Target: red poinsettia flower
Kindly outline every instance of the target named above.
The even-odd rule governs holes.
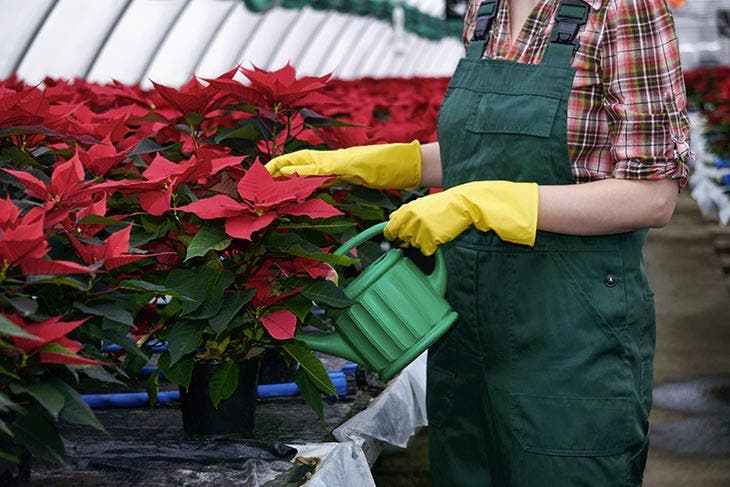
[[[70,159],[55,166],[52,174],[50,183],[46,183],[27,172],[2,168],[24,184],[26,194],[44,201],[45,217],[46,225],[51,226],[66,218],[68,214],[76,209],[86,207],[92,203],[92,195],[95,189],[93,180],[84,181],[84,169],[77,153]]]
[[[330,176],[302,178],[295,176],[285,179],[274,180],[262,164],[256,160],[237,185],[238,194],[243,201],[239,202],[226,195],[217,195],[179,207],[177,210],[191,212],[204,219],[226,218],[225,229],[227,234],[233,237],[250,240],[253,233],[270,225],[280,215],[305,216],[312,218],[325,218],[342,215],[343,213],[320,199],[308,199],[315,190],[334,178]]]
[[[335,99],[321,93],[319,93],[331,76],[330,74],[319,77],[306,76],[297,79],[295,68],[288,62],[287,65],[278,70],[272,71],[263,70],[255,66],[253,70],[240,67],[240,71],[251,81],[249,87],[233,79],[229,72],[224,76],[213,79],[205,79],[212,86],[220,89],[222,93],[234,95],[237,100],[268,108],[272,110],[276,107],[301,107],[321,104],[338,103]]]
[[[313,279],[321,278],[337,282],[337,272],[330,264],[301,257],[296,257],[289,260],[270,258],[262,262],[246,282],[246,288],[257,291],[253,298],[253,305],[261,307],[275,305],[284,299],[299,292],[300,288],[283,292],[277,288],[279,281],[291,276],[307,276]]]
[[[212,158],[200,158],[202,154],[210,155],[210,152],[202,152],[180,163],[173,162],[160,155],[156,156],[148,167],[142,174],[145,179],[137,180],[128,179],[117,181],[109,181],[99,184],[95,188],[113,191],[118,190],[124,193],[138,193],[139,203],[144,210],[153,215],[159,216],[171,209],[170,202],[172,194],[180,184],[191,181],[196,181],[210,177],[227,167],[239,165],[242,158],[236,156]]]
[[[218,94],[218,89],[209,85],[205,86],[199,82],[197,78],[193,77],[190,81],[179,89],[169,87],[153,82],[152,83],[157,93],[173,108],[182,116],[189,115],[195,113],[199,115],[204,116],[212,109],[217,106],[219,99],[222,95]]]
[[[18,315],[2,315],[3,317],[15,324],[32,337],[26,338],[13,336],[7,337],[14,345],[27,354],[31,353],[40,352],[40,362],[47,364],[92,365],[104,365],[98,361],[76,355],[84,347],[77,342],[70,339],[65,336],[89,319],[88,317],[81,320],[66,322],[61,321],[61,317],[53,317],[41,322],[28,322]]]
[[[8,215],[8,218],[0,218],[0,269],[4,271],[16,265],[20,266],[23,273],[33,275],[86,273],[92,270],[75,262],[56,260],[46,258],[49,248],[44,227],[44,213],[42,208],[38,207],[32,209],[23,216],[19,218],[19,211],[10,200],[0,200],[0,214]]]
[[[112,142],[108,135],[101,143],[92,145],[87,152],[77,146],[76,151],[76,155],[81,162],[83,167],[90,173],[97,176],[102,176],[126,158],[126,154],[119,152]]]
[[[123,229],[111,234],[102,244],[90,243],[82,243],[75,238],[70,234],[66,234],[81,258],[88,264],[99,264],[105,269],[110,270],[146,258],[156,256],[160,254],[132,254],[128,253],[130,245],[131,225]]]

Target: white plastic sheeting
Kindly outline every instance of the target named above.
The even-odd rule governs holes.
[[[707,151],[703,133],[705,126],[705,121],[701,115],[695,112],[690,114],[691,138],[691,148],[695,156],[689,183],[692,198],[696,201],[701,212],[705,217],[717,220],[722,225],[730,225],[730,196],[718,182],[724,176],[730,174],[730,169],[713,167],[712,163],[717,157]]]
[[[307,487],[329,487],[333,486],[364,487],[371,487],[375,485],[369,468],[380,454],[383,443],[405,448],[409,439],[419,428],[427,425],[426,412],[426,372],[427,352],[424,352],[391,381],[383,392],[379,394],[367,408],[354,416],[333,431],[333,435],[340,443],[330,443],[299,445],[288,445],[298,449],[298,457],[318,457],[322,460],[311,480],[306,483]]]
[[[451,74],[464,51],[459,39],[455,37],[434,41],[394,28],[393,23],[331,11],[316,10],[306,7],[300,10],[276,8],[259,14],[248,11],[240,0],[18,0],[0,0],[0,6],[5,22],[0,34],[0,79],[15,73],[29,83],[38,83],[46,76],[68,78],[81,77],[104,84],[114,79],[127,84],[141,83],[143,87],[150,87],[150,80],[178,87],[194,74],[204,77],[214,77],[239,64],[275,70],[290,61],[300,75],[321,75],[332,72],[334,76],[341,78],[400,76],[446,76]],[[408,0],[412,4],[431,15],[442,15],[443,0]]]

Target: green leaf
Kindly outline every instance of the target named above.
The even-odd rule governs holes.
[[[38,338],[33,335],[29,334],[9,320],[4,316],[0,313],[0,335],[20,337],[30,339]]]
[[[87,215],[80,220],[77,224],[80,225],[93,225],[116,226],[120,226],[125,227],[129,225],[129,222],[107,217],[105,217],[98,215]]]
[[[67,286],[80,291],[87,291],[90,289],[90,285],[68,276],[57,276],[53,277],[43,276],[26,276],[27,282],[36,285],[47,284]]]
[[[300,294],[296,294],[285,299],[285,308],[294,313],[302,323],[308,317],[312,309],[312,300],[308,299]]]
[[[346,295],[342,289],[338,287],[331,281],[323,279],[318,279],[312,283],[307,285],[301,292],[303,296],[322,306],[328,306],[334,308],[344,308],[352,305],[353,301]]]
[[[141,280],[130,279],[124,280],[119,283],[119,289],[126,289],[136,291],[140,291],[163,295],[169,295],[175,297],[180,297],[179,294],[169,287],[155,284]]]
[[[165,284],[176,292],[180,296],[184,298],[182,313],[183,316],[190,313],[198,308],[204,301],[209,288],[215,278],[214,271],[210,266],[202,266],[196,269],[174,269],[169,273]]]
[[[226,235],[223,227],[217,228],[202,227],[195,235],[188,246],[185,261],[197,256],[204,256],[209,250],[221,251],[228,247],[232,241],[232,238]]]
[[[6,422],[2,419],[0,419],[0,433],[2,433],[8,436],[12,437],[13,433],[8,426]],[[7,454],[4,452],[0,451],[0,458],[8,459]],[[17,458],[16,461],[17,463]]]
[[[30,298],[24,297],[17,297],[6,300],[22,315],[27,316],[31,315],[36,313],[38,307],[38,303],[34,300]]]
[[[187,114],[184,116],[186,122],[190,125],[198,126],[204,119],[204,117],[196,112],[191,112]]]
[[[16,394],[26,393],[32,396],[39,404],[45,408],[54,420],[58,420],[59,415],[65,404],[65,395],[62,388],[58,383],[59,379],[52,379],[44,382],[38,382],[27,387],[20,386],[20,385],[11,383],[10,386],[11,391]]]
[[[303,342],[297,341],[291,341],[282,344],[281,346],[284,351],[300,364],[300,368],[304,370],[317,388],[317,389],[328,394],[336,395],[336,390],[325,368],[321,362]]]
[[[230,360],[226,360],[216,372],[211,377],[209,384],[209,391],[212,404],[216,410],[222,401],[232,396],[236,389],[238,384],[238,368],[234,362]]]
[[[204,329],[204,323],[188,320],[181,320],[173,325],[168,336],[168,348],[170,355],[170,365],[173,365],[185,355],[195,350],[199,345]]]
[[[293,232],[290,232],[285,234],[271,233],[265,238],[265,246],[270,251],[279,250],[294,255],[308,258],[314,260],[328,263],[332,265],[341,265],[346,266],[358,262],[358,260],[346,255],[337,255],[325,252],[322,252],[320,248],[308,242]]]
[[[206,319],[211,318],[217,315],[221,309],[224,303],[224,298],[225,292],[233,283],[235,279],[233,272],[226,270],[221,271],[214,268],[214,275],[209,284],[210,284],[205,300],[196,313],[191,313],[188,317],[196,319]]]
[[[220,143],[229,139],[242,139],[250,141],[254,141],[261,138],[261,131],[253,123],[249,123],[229,131],[230,130],[221,129],[214,139],[216,143]]]
[[[124,366],[126,373],[129,377],[137,377],[142,369],[148,362],[148,360],[144,359],[141,355],[127,354],[124,360]]]
[[[74,302],[73,306],[83,312],[92,315],[105,317],[112,321],[124,324],[130,327],[134,326],[134,321],[132,315],[125,309],[117,305],[109,303],[105,303],[90,307],[78,302]]]
[[[27,413],[18,416],[12,426],[16,443],[25,446],[31,453],[35,457],[43,459],[50,462],[62,465],[67,465],[67,460],[66,451],[55,423],[39,408],[28,408]]]
[[[338,218],[332,218],[328,219],[323,219],[319,220],[277,224],[277,228],[314,230],[320,231],[332,234],[338,234],[351,229],[357,226],[355,222],[350,220]]]
[[[128,157],[131,157],[143,154],[153,153],[158,152],[162,152],[175,146],[173,145],[162,146],[158,144],[153,140],[148,138],[144,138],[140,140],[137,146],[133,151],[128,154]]]
[[[62,381],[58,380],[59,386],[65,396],[65,405],[61,411],[60,417],[64,420],[77,425],[90,426],[102,432],[106,432],[103,426],[98,420],[88,405],[79,394],[69,385]]]
[[[173,365],[170,365],[170,355],[167,351],[160,355],[158,362],[158,367],[168,381],[187,388],[190,382],[194,365],[194,360],[190,357],[183,358]]]
[[[252,298],[255,294],[255,290],[250,289],[243,292],[229,293],[225,293],[224,298],[223,305],[217,315],[209,319],[209,324],[218,336],[226,329],[232,320],[239,312]]]
[[[333,118],[326,117],[317,113],[310,109],[302,108],[298,110],[304,120],[304,123],[310,126],[319,127],[360,127],[365,128],[367,126],[350,123]]]
[[[90,366],[81,368],[81,372],[92,379],[102,382],[108,383],[112,383],[120,385],[126,385],[111,374],[105,370],[102,366]]]
[[[159,387],[159,375],[156,370],[152,372],[148,377],[145,385],[148,396],[150,407],[152,409],[156,406],[157,402]]]
[[[122,330],[118,328],[121,326],[126,326],[115,322],[106,322],[102,332],[104,342],[113,343],[122,347],[126,351],[133,355],[139,356],[145,362],[149,360],[149,358],[128,335],[127,329]]]
[[[320,420],[323,420],[324,415],[323,408],[323,403],[320,391],[316,387],[306,372],[300,368],[295,373],[294,380],[298,387],[300,393],[305,402],[314,410]]]
[[[22,411],[22,407],[18,405],[15,401],[11,399],[6,395],[0,392],[0,411],[14,410],[15,411]]]

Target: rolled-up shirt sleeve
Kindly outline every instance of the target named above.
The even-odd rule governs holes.
[[[680,62],[678,43],[673,20],[665,0],[610,0],[601,58],[604,90],[604,101],[611,141],[611,156],[613,160],[613,178],[658,180],[670,177],[679,181],[680,190],[686,185],[689,173],[688,162],[692,156],[689,147],[689,122],[686,110],[686,94]]]

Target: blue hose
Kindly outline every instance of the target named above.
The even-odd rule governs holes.
[[[137,392],[133,393],[95,394],[85,394],[81,396],[91,408],[127,408],[144,407],[149,405],[149,395],[145,392]],[[261,399],[270,398],[295,396],[299,394],[298,386],[294,383],[283,383],[277,384],[257,385],[257,397]],[[345,373],[341,371],[327,371],[335,387],[336,399],[345,399],[347,395],[347,379]],[[161,404],[179,401],[180,397],[179,391],[162,391],[158,393],[157,402]]]
[[[157,341],[153,341],[146,344],[145,346],[154,352],[163,352],[168,350],[167,344]],[[102,352],[120,352],[124,348],[117,344],[110,344],[102,347]]]

